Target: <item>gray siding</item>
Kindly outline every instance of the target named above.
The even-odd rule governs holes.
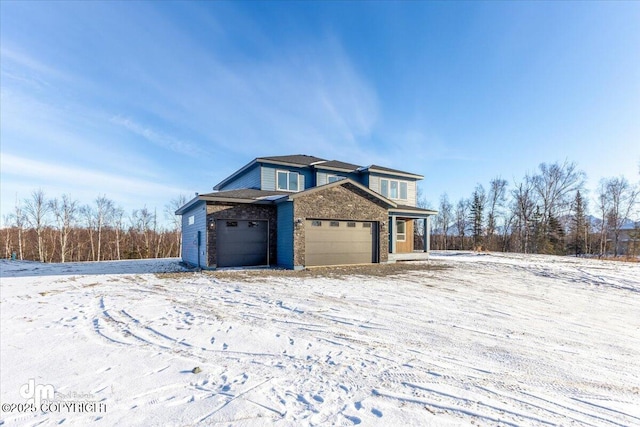
[[[376,174],[369,174],[368,181],[368,186],[371,190],[381,194],[381,190],[380,181],[381,178],[394,180],[407,183],[407,200],[397,199],[391,199],[401,204],[412,206],[416,206],[417,204],[416,198],[417,192],[417,184],[415,180],[409,180],[401,178],[395,178],[391,176],[384,176]],[[363,180],[364,183],[366,180]]]
[[[324,185],[328,183],[328,176],[331,175],[352,179],[353,181],[361,183],[362,179],[358,174],[350,173],[346,173],[326,171],[316,171],[316,186]]]
[[[276,183],[276,169],[272,167],[268,166],[261,166],[261,189],[268,191],[275,191],[276,186],[275,181]]]
[[[254,189],[260,189],[260,181],[261,177],[260,172],[260,165],[255,165],[237,177],[232,181],[220,188],[220,191],[228,190],[253,188]]]
[[[200,252],[200,266],[206,266],[206,249],[207,245],[206,228],[206,216],[205,201],[200,201],[194,205],[191,209],[182,215],[182,260],[186,263],[196,266],[198,265],[198,231],[201,231]],[[189,225],[189,217],[194,216],[194,224]]]
[[[285,170],[298,172],[300,174],[299,181],[299,191],[306,189],[311,185],[312,179],[310,171],[298,168],[294,168],[283,166],[279,166],[263,165],[261,168],[261,189],[268,191],[276,191],[276,172],[279,170]]]
[[[316,185],[319,186],[327,184],[327,177],[329,174],[325,172],[322,172],[318,171],[316,177]]]
[[[283,267],[290,268],[294,267],[293,261],[294,257],[293,250],[294,229],[293,206],[293,202],[283,202],[278,205],[277,214],[277,264]]]
[[[407,192],[408,196],[408,199],[406,204],[410,206],[417,206],[417,201],[416,197],[417,193],[417,182],[415,181],[406,181],[408,184]]]

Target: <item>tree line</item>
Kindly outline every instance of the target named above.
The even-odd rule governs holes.
[[[441,195],[431,232],[431,248],[442,250],[454,249],[551,254],[631,255],[636,257],[640,252],[640,185],[630,183],[624,176],[601,179],[596,193],[590,200],[584,187],[586,175],[575,163],[566,161],[550,164],[542,163],[534,173],[530,173],[511,185],[501,177],[492,178],[486,189],[479,183],[469,197],[451,203],[446,192]],[[14,211],[4,217],[5,227],[0,229],[0,238],[4,245],[4,258],[15,257],[21,260],[37,260],[43,262],[93,261],[169,257],[181,257],[181,219],[173,213],[187,201],[184,195],[170,201],[162,210],[167,222],[159,221],[157,211],[144,207],[127,213],[104,195],[98,196],[91,204],[83,205],[68,195],[49,199],[41,189],[33,191],[29,198],[16,202]],[[422,244],[421,238],[416,235],[416,248]],[[420,204],[425,208],[425,202],[419,194]],[[630,219],[635,226],[629,226]]]
[[[0,229],[0,238],[4,244],[4,258],[14,257],[21,260],[35,260],[43,262],[95,261],[149,258],[177,257],[181,255],[181,219],[174,214],[175,210],[187,201],[184,195],[170,201],[164,208],[163,212],[167,222],[159,220],[157,211],[144,207],[127,213],[112,200],[103,195],[98,196],[93,203],[84,205],[67,194],[57,198],[47,198],[43,190],[39,189],[32,192],[30,197],[16,203],[13,211],[4,217],[5,227]]]
[[[601,256],[636,255],[640,254],[640,214],[638,210],[640,199],[640,186],[629,182],[624,176],[601,179],[597,190],[590,200],[584,187],[586,175],[574,162],[564,161],[550,164],[542,163],[534,173],[526,174],[523,179],[510,185],[504,178],[496,177],[490,181],[487,188],[479,183],[469,197],[452,202],[446,193],[441,195],[437,209],[438,214],[432,224],[431,244],[433,249],[484,250],[508,252],[551,254],[588,254]]]

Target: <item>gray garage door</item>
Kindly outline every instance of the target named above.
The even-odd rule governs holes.
[[[306,266],[353,264],[371,263],[376,261],[376,246],[377,224],[372,222],[344,221],[318,220],[307,220],[305,225],[305,262]]]
[[[243,266],[268,265],[268,221],[262,220],[217,220],[216,223],[217,242],[216,246],[217,254],[217,266],[222,267]]]

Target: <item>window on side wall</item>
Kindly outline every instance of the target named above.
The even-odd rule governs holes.
[[[287,171],[277,171],[277,189],[285,191],[299,191],[299,175],[297,172]]]
[[[332,183],[340,180],[344,177],[342,177],[335,175],[327,175],[327,183]]]
[[[195,221],[195,217],[196,216],[192,215],[188,217],[188,225],[194,225]]]
[[[396,240],[400,242],[402,242],[406,241],[406,222],[402,220],[398,220],[397,222],[396,220]]]

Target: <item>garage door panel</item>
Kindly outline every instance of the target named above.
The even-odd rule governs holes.
[[[305,259],[308,266],[370,263],[374,261],[374,225],[370,222],[336,221],[322,220],[308,220],[306,224],[305,247]]]
[[[268,222],[262,220],[258,221],[248,220],[217,220],[216,230],[217,232],[217,266],[222,267],[264,265],[268,264]]]

